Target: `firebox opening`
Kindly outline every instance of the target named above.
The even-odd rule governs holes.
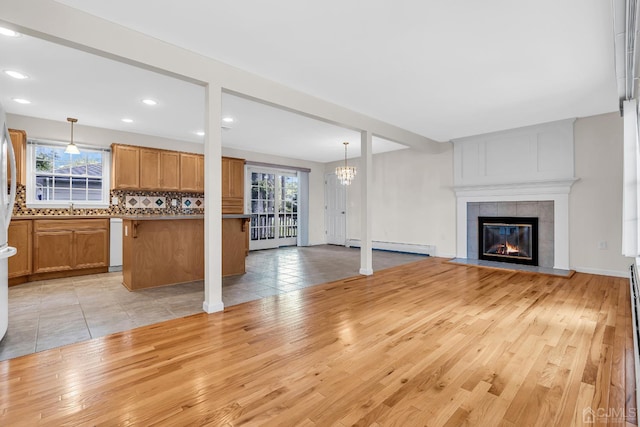
[[[479,259],[487,260],[532,265],[538,266],[538,218],[528,217],[478,217]]]

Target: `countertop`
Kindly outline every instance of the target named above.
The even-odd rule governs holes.
[[[250,219],[251,217],[251,215],[247,214],[223,214],[222,217],[222,219]]]
[[[19,216],[12,216],[10,220],[32,220],[37,219],[48,220],[61,219],[59,220],[70,219],[108,219],[117,217],[118,216],[104,215],[21,215]]]
[[[138,216],[113,216],[116,217],[121,218],[125,220],[146,221],[165,220],[183,220],[204,219],[204,215],[199,215],[195,214],[193,215],[150,215],[146,216],[142,215]]]
[[[36,219],[47,220],[83,219],[106,219],[117,218],[129,220],[135,220],[139,221],[146,220],[173,220],[196,219],[204,219],[204,214],[194,214],[190,215],[29,215],[13,216],[11,220],[32,220]],[[244,214],[223,214],[221,219],[250,219],[252,215]]]

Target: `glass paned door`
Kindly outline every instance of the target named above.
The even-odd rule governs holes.
[[[296,174],[270,170],[249,169],[250,181],[250,212],[251,216],[250,233],[250,250],[272,248],[297,244],[298,226],[298,178]]]

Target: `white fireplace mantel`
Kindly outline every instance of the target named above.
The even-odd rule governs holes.
[[[467,258],[467,204],[474,202],[502,202],[525,201],[554,201],[554,268],[569,270],[569,194],[572,184],[578,180],[572,177],[571,179],[524,182],[509,184],[498,184],[471,186],[454,186],[457,200],[457,258]]]
[[[454,189],[457,199],[457,258],[467,258],[467,204],[473,202],[554,201],[554,267],[558,269],[569,269],[569,193],[573,184],[577,180],[574,176],[574,144],[573,129],[574,119],[565,120],[469,137],[454,140]]]

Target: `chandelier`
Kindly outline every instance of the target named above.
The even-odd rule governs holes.
[[[344,166],[340,166],[336,168],[336,174],[338,178],[343,185],[350,185],[355,177],[356,173],[356,168],[353,166],[347,166],[347,147],[350,142],[343,142],[345,149],[345,153]]]

